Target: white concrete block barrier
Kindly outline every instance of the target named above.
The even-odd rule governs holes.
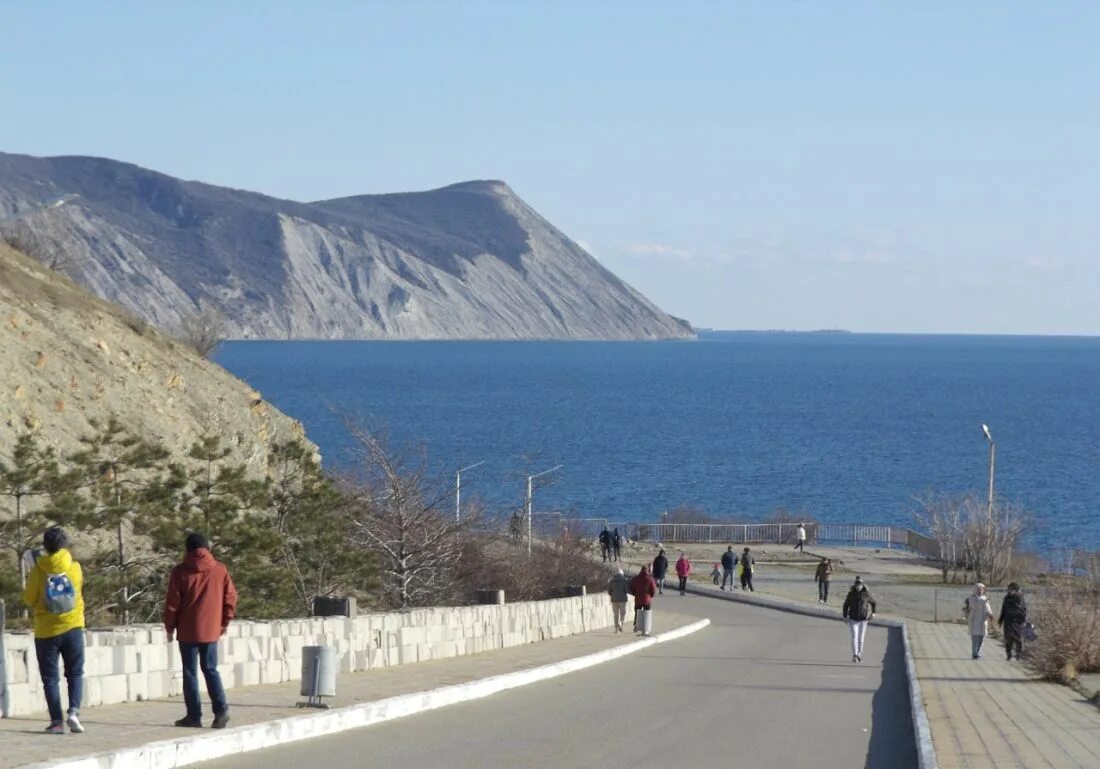
[[[875,617],[870,624],[899,630],[902,640],[912,720],[920,769],[938,769],[929,723],[917,674],[907,624],[901,619]],[[808,616],[845,622],[840,608],[804,605],[775,598],[737,591],[717,592],[705,587],[688,584],[687,592],[716,599],[742,603]]]
[[[567,660],[472,681],[321,712],[293,716],[262,723],[230,728],[224,731],[155,742],[78,758],[53,760],[26,766],[20,769],[170,769],[373,725],[451,705],[483,698],[504,691],[574,672],[625,656],[656,644],[672,641],[702,629],[710,624],[710,619],[703,619],[679,628],[598,652]]]
[[[572,635],[611,626],[612,614],[608,596],[602,593],[585,596],[497,605],[422,608],[406,612],[364,613],[353,619],[341,617],[288,619],[265,622],[235,621],[218,644],[219,666],[225,688],[292,681],[300,677],[302,646],[325,645],[337,648],[341,672],[361,671],[477,653]],[[89,707],[181,695],[182,673],[175,645],[167,643],[164,628],[154,625],[139,625],[86,632],[84,706]],[[4,634],[8,715],[21,716],[44,712],[46,708],[36,664],[33,637],[28,633]]]

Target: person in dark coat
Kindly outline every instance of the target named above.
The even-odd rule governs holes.
[[[668,568],[668,560],[666,555],[664,549],[660,549],[652,564],[652,575],[658,587],[659,594],[663,594],[663,590]]]
[[[1016,659],[1019,660],[1022,653],[1022,648],[1024,627],[1027,621],[1027,608],[1025,600],[1018,583],[1012,582],[1007,587],[1007,592],[1003,600],[998,621],[998,625],[1003,628],[1005,649],[1008,661],[1013,658],[1013,649],[1016,649]]]
[[[869,621],[873,618],[877,608],[876,603],[861,578],[857,576],[845,599],[842,610],[843,617],[847,619],[849,627],[853,655],[852,661],[857,663],[861,662],[866,631]]]
[[[721,556],[722,576],[721,589],[725,591],[727,580],[731,590],[736,588],[734,569],[737,561],[737,557],[732,551],[732,546],[728,546],[727,551]]]
[[[599,535],[599,542],[604,563],[610,559],[612,542],[611,544],[611,534],[607,527],[605,526]]]
[[[612,535],[612,545],[615,561],[619,561],[621,558],[621,550],[623,542],[623,538],[616,526]]]
[[[742,590],[748,590],[754,593],[753,580],[755,561],[749,547],[745,547],[742,554],[738,560],[735,560],[735,566],[738,561],[741,565],[741,570],[740,581]]]
[[[831,578],[834,571],[830,558],[822,558],[815,571],[815,579],[818,584],[819,590],[819,603],[827,603]]]

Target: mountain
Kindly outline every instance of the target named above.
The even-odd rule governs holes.
[[[213,308],[227,318],[230,335],[237,338],[654,339],[694,337],[690,324],[667,315],[601,265],[499,181],[468,182],[426,192],[361,196],[305,204],[176,178],[117,161],[88,157],[40,158],[0,153],[0,235],[49,263],[64,253],[64,270],[79,283],[161,328],[174,328],[201,309]]]
[[[114,415],[133,433],[162,444],[181,459],[196,439],[217,433],[235,458],[258,474],[267,472],[269,451],[277,443],[305,438],[301,424],[269,405],[257,391],[185,346],[163,336],[142,321],[93,296],[66,278],[0,243],[0,459],[8,459],[17,436],[30,431],[63,454],[81,448],[78,438],[95,432],[90,419],[104,424]]]

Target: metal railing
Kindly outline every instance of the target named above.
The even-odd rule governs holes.
[[[642,541],[652,541],[746,544],[775,543],[794,543],[796,535],[798,523],[751,523],[747,524],[725,523],[626,523],[625,528],[629,538]],[[828,544],[875,545],[891,548],[897,547],[906,548],[935,559],[939,556],[939,545],[934,539],[908,528],[887,525],[822,523],[806,522],[807,541]]]
[[[564,535],[568,535],[579,538],[596,538],[605,526],[615,527],[605,518],[589,518],[567,517],[560,513],[534,513],[532,520],[533,531],[536,536],[544,538],[557,538]]]

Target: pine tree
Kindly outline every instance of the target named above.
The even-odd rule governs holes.
[[[90,420],[95,433],[80,438],[84,448],[69,458],[81,470],[83,495],[70,494],[63,500],[55,500],[55,509],[71,509],[78,524],[88,531],[112,531],[116,540],[112,550],[98,554],[96,562],[106,568],[106,575],[93,571],[88,580],[94,593],[96,582],[106,577],[117,599],[117,608],[123,624],[130,624],[136,601],[151,601],[157,582],[155,575],[157,555],[136,552],[130,541],[138,519],[144,516],[161,517],[175,506],[178,473],[166,463],[170,454],[163,445],[137,437],[113,415],[105,422]]]
[[[47,520],[41,508],[37,510],[29,509],[31,500],[47,496],[55,491],[61,476],[55,453],[52,448],[40,446],[32,434],[22,434],[17,439],[10,464],[0,461],[0,498],[4,498],[0,516],[0,546],[11,552],[18,564],[19,588],[25,588],[28,564],[23,557],[24,553],[35,545]]]

